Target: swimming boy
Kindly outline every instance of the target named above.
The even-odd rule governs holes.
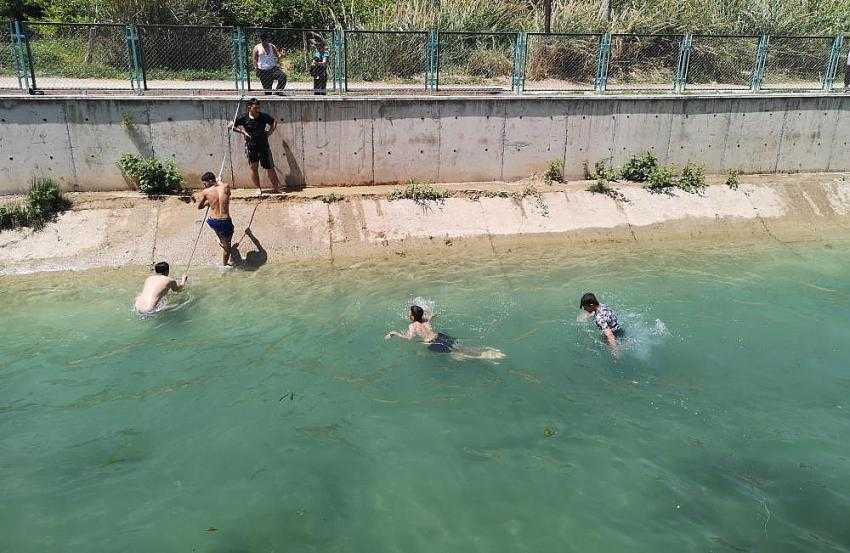
[[[149,314],[155,312],[161,305],[166,294],[170,291],[179,292],[186,285],[188,278],[185,274],[179,283],[168,276],[170,268],[168,262],[158,262],[154,267],[155,274],[148,277],[144,284],[143,289],[135,299],[134,307],[139,314]]]
[[[499,350],[492,348],[472,348],[457,345],[453,337],[434,330],[422,307],[417,305],[411,305],[409,317],[411,322],[407,331],[403,333],[392,331],[387,334],[384,339],[398,337],[408,340],[418,337],[427,345],[429,350],[439,353],[451,353],[453,358],[460,360],[465,359],[477,359],[496,360],[504,358],[504,354]]]
[[[224,182],[218,182],[214,173],[206,172],[201,178],[204,188],[199,194],[198,210],[208,206],[210,210],[207,222],[211,229],[216,233],[223,251],[223,265],[227,267],[231,254],[231,242],[234,232],[234,227],[229,212],[229,204],[231,193],[231,185]]]
[[[616,315],[608,306],[599,302],[593,293],[586,293],[581,297],[580,304],[580,308],[592,315],[595,323],[602,332],[608,344],[616,352],[619,346],[617,337],[622,334],[622,330],[620,326]]]

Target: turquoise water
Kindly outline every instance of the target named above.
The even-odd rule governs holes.
[[[850,247],[818,243],[796,248],[749,246],[698,251],[530,253],[513,260],[411,258],[336,267],[325,264],[263,267],[255,272],[196,271],[185,305],[150,320],[140,321],[128,308],[146,273],[140,269],[4,278],[0,295],[0,491],[0,552],[196,551],[201,552],[467,552],[850,551]],[[403,329],[406,304],[415,295],[435,300],[439,328],[472,346],[500,347],[508,356],[500,363],[461,361],[427,351],[422,345],[382,339],[389,329]],[[578,297],[591,289],[620,313],[633,343],[618,361],[609,356],[594,329],[576,321]]]

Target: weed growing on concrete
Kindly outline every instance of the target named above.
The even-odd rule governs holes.
[[[677,187],[688,192],[701,192],[707,187],[706,183],[703,165],[688,162],[682,168],[680,177],[676,183]]]
[[[344,200],[344,196],[334,193],[330,193],[330,194],[319,196],[319,199],[323,202],[327,204],[338,202]]]
[[[144,158],[127,153],[121,156],[116,163],[124,176],[139,188],[141,192],[150,196],[155,195],[173,194],[179,192],[184,181],[183,177],[177,168],[173,161],[162,162],[154,158]]]
[[[623,194],[609,185],[609,181],[603,178],[600,178],[596,180],[597,181],[586,189],[589,192],[601,194],[608,196],[613,199],[626,202],[628,201]]]
[[[652,152],[648,151],[640,156],[634,156],[628,161],[624,165],[621,171],[622,178],[630,181],[639,182],[645,182],[649,180],[651,174],[659,167],[657,158]]]
[[[646,188],[653,191],[666,191],[673,187],[675,174],[673,168],[671,167],[661,165],[658,166],[650,172],[646,180]]]
[[[543,175],[544,180],[549,184],[556,182],[563,182],[563,162],[560,158],[555,160],[551,161]]]
[[[615,167],[608,167],[604,160],[597,160],[594,166],[594,173],[589,177],[596,179],[601,179],[607,181],[617,181],[620,177],[620,173]]]
[[[469,192],[469,198],[477,202],[481,197],[492,198],[498,197],[501,198],[510,198],[512,193],[502,190],[497,191],[487,190],[478,190]]]
[[[127,112],[122,112],[121,116],[122,124],[128,131],[132,132],[136,130],[136,123],[135,119],[133,115]]]
[[[25,226],[40,228],[49,221],[55,218],[57,214],[68,209],[71,204],[63,195],[59,187],[53,179],[44,177],[35,177],[32,182],[30,190],[24,202],[12,202],[0,206],[0,229],[9,229]]]
[[[541,213],[545,217],[549,215],[549,207],[540,191],[538,191],[534,185],[528,185],[520,193],[514,193],[515,198],[520,201],[528,197],[533,197],[535,206]]]
[[[730,169],[727,174],[727,177],[725,183],[730,189],[737,190],[740,184],[739,179],[739,175],[738,171],[734,169]]]
[[[388,200],[410,199],[416,202],[422,204],[428,201],[442,201],[449,196],[449,191],[438,189],[428,184],[421,183],[414,181],[410,181],[404,189],[396,188],[387,196]]]

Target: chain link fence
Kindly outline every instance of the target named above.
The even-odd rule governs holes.
[[[525,89],[529,91],[586,91],[594,89],[597,67],[597,55],[602,34],[555,34],[529,33],[527,39],[525,79]]]
[[[438,36],[438,51],[437,89],[441,91],[471,90],[482,91],[503,91],[512,89],[512,78],[514,70],[514,51],[516,44],[516,33],[440,32]]]
[[[36,82],[39,87],[49,89],[102,89],[125,90],[130,88],[128,77],[129,65],[123,25],[83,24],[64,24],[29,22],[24,27],[28,37]]]
[[[764,76],[762,87],[766,89],[781,89],[785,90],[804,89],[818,90],[822,88],[834,37],[806,37],[770,36],[768,45]]]
[[[233,90],[235,78],[233,59],[232,34],[234,29],[230,27],[212,27],[156,25],[154,26],[139,26],[140,48],[146,88],[151,89],[176,89]]]
[[[673,89],[677,68],[682,35],[652,35],[614,34],[611,38],[611,46],[607,85],[607,89],[620,91],[663,90]]]
[[[755,65],[759,42],[759,36],[694,35],[688,71],[688,88],[698,90],[749,90],[751,86],[752,72]]]
[[[843,47],[840,53],[837,68],[836,76],[834,84],[834,88],[842,88],[850,90],[850,36],[845,36],[844,39]]]
[[[594,92],[668,91],[673,92],[819,90],[831,83],[834,92],[843,88],[850,37],[845,38],[840,52],[836,36],[795,36],[556,33],[294,29],[284,28],[50,23],[46,22],[13,22],[0,33],[0,89],[134,91],[236,91],[288,94],[390,92],[396,94],[471,92],[477,93]],[[256,68],[252,54],[264,35],[280,51],[279,68]],[[314,55],[327,62],[323,69],[314,69]],[[17,73],[30,66],[22,82]]]
[[[358,31],[346,30],[345,35],[345,58],[343,62],[348,91],[391,90],[402,92],[413,92],[420,93],[425,90],[426,85],[428,32],[422,31]]]
[[[12,40],[12,30],[11,23],[7,23],[2,29],[2,34],[0,34],[0,89],[10,89],[18,87],[17,72],[14,59],[14,44]]]

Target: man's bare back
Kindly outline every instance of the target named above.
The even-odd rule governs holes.
[[[210,217],[217,219],[226,219],[230,217],[229,210],[229,205],[231,193],[231,184],[224,182],[220,182],[215,185],[205,188],[200,191],[200,200],[199,209],[208,206],[210,207]]]
[[[170,277],[161,274],[157,274],[148,277],[145,282],[142,290],[136,298],[134,305],[136,310],[142,314],[147,314],[153,312],[159,306],[161,301],[168,291],[180,291],[187,281],[187,276],[182,277],[180,285]]]

